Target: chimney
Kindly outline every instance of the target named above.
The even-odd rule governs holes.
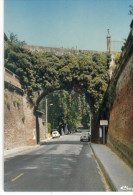
[[[107,37],[107,52],[109,52],[110,54],[111,50],[111,37],[109,31],[109,29],[107,29],[108,34]]]

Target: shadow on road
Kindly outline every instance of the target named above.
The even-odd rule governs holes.
[[[73,141],[61,141],[55,140],[57,141],[45,142],[41,142],[40,145],[49,145],[62,144],[68,144],[73,145],[71,144],[76,145],[74,144],[81,145],[82,145],[89,142],[85,141],[87,142]]]
[[[6,192],[19,191],[19,192],[32,191],[60,191],[96,191],[97,189],[93,184],[96,179],[97,181],[96,177],[101,177],[91,169],[89,168],[95,165],[95,163],[91,156],[91,152],[85,142],[85,144],[81,150],[77,155],[77,153],[55,154],[53,152],[54,146],[49,150],[53,151],[47,151],[49,153],[43,153],[42,150],[36,151],[39,153],[31,153],[27,155],[21,155],[15,158],[11,158],[10,160],[5,163],[5,170],[4,168],[5,178],[4,189]],[[24,172],[24,176],[16,181],[18,182],[11,183],[10,175],[14,174],[15,170],[19,170],[20,172]],[[82,144],[82,143],[74,141],[71,142],[69,141],[62,142],[62,144],[66,143],[67,144],[73,143]],[[98,186],[98,187],[99,192],[104,190]],[[88,173],[94,177],[90,177],[85,173]],[[48,145],[53,144],[53,142],[49,142]],[[54,143],[59,144],[58,141]],[[94,174],[97,176],[93,176]],[[88,182],[90,185],[89,187]]]

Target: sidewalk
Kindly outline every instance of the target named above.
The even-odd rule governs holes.
[[[105,145],[99,144],[95,144],[91,143],[90,145],[93,152],[104,174],[113,191],[121,191],[126,192],[128,191],[133,192],[133,169],[132,169],[121,160],[110,148]]]
[[[48,138],[44,140],[37,145],[31,146],[25,146],[12,149],[8,150],[4,150],[4,158],[7,158],[15,156],[21,154],[28,153],[35,150],[40,148],[42,144],[43,143],[48,141],[52,138]]]

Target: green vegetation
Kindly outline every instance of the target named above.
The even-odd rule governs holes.
[[[43,97],[47,95],[51,92],[55,92],[51,96],[53,104],[58,106],[58,113],[60,114],[54,113],[58,116],[52,116],[58,123],[59,127],[67,122],[69,129],[74,128],[80,120],[82,124],[87,127],[89,123],[89,113],[87,110],[91,109],[91,112],[96,113],[98,110],[103,99],[104,94],[107,88],[109,80],[109,76],[108,72],[110,59],[110,55],[103,53],[94,53],[85,51],[81,51],[77,54],[75,53],[65,54],[61,56],[58,56],[53,53],[49,53],[45,52],[37,51],[32,52],[23,48],[24,42],[18,41],[17,36],[12,34],[11,35],[5,45],[5,67],[7,68],[19,76],[23,88],[27,94],[31,104],[38,106]],[[43,96],[36,102],[36,96],[43,91]],[[87,101],[88,107],[84,108],[83,101]],[[53,125],[53,121],[50,121],[52,128],[57,125]],[[75,97],[73,96],[78,96],[72,102],[71,99]],[[78,107],[82,107],[79,113],[78,111]],[[66,90],[61,92],[60,90]],[[53,101],[57,101],[55,104]]]
[[[10,111],[10,106],[11,106],[10,102],[6,102],[7,107]]]
[[[25,121],[25,115],[23,115],[22,120],[23,124]]]
[[[107,94],[106,107],[108,111],[109,112],[112,108],[113,103],[116,93],[116,80],[114,80],[109,86],[107,90]]]
[[[20,108],[21,100],[21,98],[19,96],[16,100],[17,107]]]
[[[77,93],[73,91],[70,92],[63,90],[59,91],[56,91],[52,93],[47,96],[48,104],[48,121],[51,125],[51,129],[60,129],[60,130],[65,128],[66,124],[69,131],[71,131],[75,130],[78,126],[78,125],[82,124],[84,128],[89,128],[90,124],[89,118],[90,109],[88,104],[85,99],[85,95],[82,95],[82,96]],[[45,113],[44,118],[45,121],[46,112],[45,114],[46,104],[46,98],[43,98],[39,105],[39,110],[40,110]],[[50,104],[53,104],[51,107]]]
[[[118,66],[118,63],[121,56],[121,52],[117,52],[119,53],[116,53],[115,64],[115,66]]]
[[[9,110],[10,110],[10,107],[11,105],[8,99],[9,94],[7,89],[4,89],[4,102]]]
[[[48,123],[48,133],[51,133],[51,123]]]
[[[8,96],[8,90],[6,89],[4,89],[4,98],[6,98],[7,100]]]
[[[128,6],[130,7],[129,14],[129,15],[133,15],[133,5]]]
[[[116,79],[111,83],[109,84],[104,97],[102,104],[100,106],[99,112],[98,114],[99,120],[104,118],[105,119],[109,120],[107,119],[109,119],[110,112],[112,109],[113,104],[116,94],[116,85],[117,81]]]

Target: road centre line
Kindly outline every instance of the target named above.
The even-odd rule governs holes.
[[[24,173],[22,173],[10,181],[13,182],[17,180],[17,179],[24,175]]]

